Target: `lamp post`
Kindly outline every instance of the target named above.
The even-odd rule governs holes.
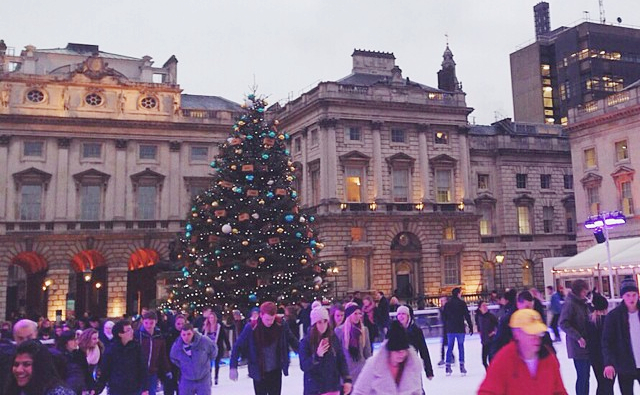
[[[90,287],[89,283],[91,282],[92,276],[92,272],[90,268],[87,268],[87,269],[83,271],[83,279],[85,283],[85,301],[84,305],[85,309],[85,313],[89,313],[89,287]]]
[[[611,298],[615,297],[615,290],[613,280],[613,273],[609,240],[609,234],[608,229],[614,226],[621,225],[626,223],[626,217],[621,211],[613,211],[611,212],[602,212],[597,215],[591,216],[584,223],[585,228],[592,230],[597,241],[601,243],[604,241],[607,253],[607,261],[609,276],[609,289]]]
[[[504,261],[505,256],[503,254],[499,253],[495,256],[496,265],[497,264],[500,268],[500,286],[501,290],[504,289],[502,274],[502,264]]]
[[[334,266],[328,269],[328,270],[334,278],[333,284],[335,295],[335,300],[336,302],[338,297],[337,282],[337,277],[339,273],[339,270],[337,266]]]

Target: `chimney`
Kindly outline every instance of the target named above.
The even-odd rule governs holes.
[[[549,3],[545,2],[541,2],[533,7],[534,11],[534,20],[535,24],[536,40],[538,40],[547,33],[551,31],[550,24],[550,20]]]

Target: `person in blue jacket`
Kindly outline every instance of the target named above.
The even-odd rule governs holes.
[[[245,326],[233,347],[230,359],[230,378],[233,382],[238,380],[238,355],[247,355],[249,376],[253,379],[255,395],[281,395],[282,375],[288,376],[289,358],[289,351],[288,344],[296,353],[298,349],[298,342],[289,329],[288,325],[284,325],[281,320],[276,317],[277,308],[274,302],[265,302],[260,306],[258,319],[252,321]]]
[[[308,333],[300,342],[299,352],[300,364],[301,369],[304,373],[304,395],[318,395],[330,393],[338,393],[342,388],[343,394],[347,395],[351,392],[352,384],[346,361],[340,342],[329,327],[329,315],[327,309],[321,306],[313,309],[310,314],[310,321],[311,325]]]
[[[180,377],[178,387],[178,391],[180,395],[210,395],[212,383],[211,370],[214,361],[217,355],[218,350],[216,344],[209,338],[200,334],[196,331],[191,323],[185,323],[182,328],[180,335],[173,344],[171,349],[170,356],[171,362],[180,369]]]

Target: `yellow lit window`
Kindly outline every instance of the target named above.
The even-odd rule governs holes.
[[[595,148],[590,148],[585,150],[584,151],[584,159],[585,167],[588,168],[592,168],[597,167],[596,153]]]

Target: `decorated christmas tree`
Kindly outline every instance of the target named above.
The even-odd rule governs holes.
[[[311,226],[315,218],[299,212],[297,192],[291,187],[295,171],[286,146],[289,135],[277,129],[278,121],[269,122],[265,121],[266,101],[251,94],[243,105],[245,112],[235,123],[230,137],[220,147],[220,154],[210,163],[214,171],[211,187],[194,198],[182,240],[185,262],[181,275],[172,283],[167,304],[175,308],[198,310],[205,306],[246,309],[266,301],[293,303],[303,297],[311,299],[326,295],[328,286],[323,280],[327,268],[317,261],[317,253],[323,247]]]

